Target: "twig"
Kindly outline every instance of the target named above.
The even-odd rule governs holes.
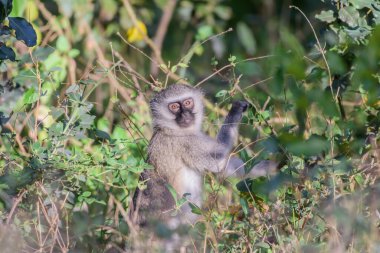
[[[166,65],[161,57],[156,55],[156,57],[157,61],[148,56],[148,55],[141,50],[136,47],[130,43],[118,32],[117,34],[126,44],[134,49],[143,55],[147,58],[152,62],[156,64],[165,74],[169,75],[169,77],[177,82],[177,81],[181,81],[181,83],[189,85],[191,84],[183,78],[172,72],[169,68],[165,68]]]
[[[131,4],[130,4],[129,0],[122,0],[122,1],[133,24],[138,30],[139,32],[143,37],[143,39],[153,51],[154,55],[159,61],[163,63],[161,56],[160,51],[152,40],[142,31],[138,25],[138,20],[134,11]]]
[[[243,90],[245,90],[252,87],[265,82],[270,80],[274,78],[272,77],[268,77],[268,78],[258,81],[247,86],[242,89]]]
[[[321,55],[325,64],[326,69],[328,73],[330,90],[333,98],[336,103],[337,103],[337,100],[334,94],[332,86],[332,78],[330,68],[327,61],[324,50],[322,47],[320,42],[315,31],[315,30],[310,21],[302,10],[296,6],[292,5],[290,5],[289,8],[291,8],[295,9],[301,13],[306,20],[310,27],[313,33],[317,43],[317,48]]]
[[[15,134],[15,139],[18,145],[21,152],[24,156],[29,156],[29,155],[25,149],[23,145],[22,140],[19,133],[13,128],[11,124],[7,123],[4,126],[4,127],[9,129],[11,132]]]
[[[197,87],[210,79],[214,76],[226,69],[234,66],[232,65],[234,64],[228,64],[214,72],[210,75],[199,82],[195,85],[193,86],[196,87]]]
[[[17,207],[22,200],[23,197],[26,192],[26,190],[23,190],[17,197],[8,215],[6,222],[7,225],[9,225],[11,221],[13,215]]]
[[[131,230],[132,234],[132,235],[136,235],[137,233],[136,229],[134,225],[130,219],[129,215],[128,214],[125,210],[120,202],[112,195],[111,195],[116,206],[122,216],[124,220],[128,225]]]
[[[176,6],[177,0],[169,0],[165,5],[164,11],[157,29],[157,31],[153,40],[156,46],[159,53],[161,54],[161,52],[163,41],[167,31],[168,26],[172,17],[175,6]],[[150,71],[151,75],[156,76],[158,71],[158,66],[154,64],[151,64],[151,69]],[[156,56],[152,56],[153,59]]]
[[[244,62],[257,60],[269,58],[275,56],[273,55],[267,55],[263,56],[255,57],[245,59],[237,62],[233,64],[231,63],[227,65],[226,65],[214,72],[210,75],[197,83],[194,87],[197,87],[205,82],[214,76],[218,74],[224,70],[231,67],[235,67],[237,64],[244,63]]]

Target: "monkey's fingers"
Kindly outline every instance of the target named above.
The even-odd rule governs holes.
[[[232,105],[232,109],[237,109],[243,111],[241,112],[245,112],[247,109],[249,105],[249,103],[245,101],[241,100],[239,101],[234,101]]]

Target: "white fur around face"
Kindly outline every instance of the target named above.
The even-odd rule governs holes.
[[[153,119],[153,123],[154,127],[170,129],[171,130],[180,130],[187,133],[195,132],[201,130],[202,123],[203,117],[203,97],[201,91],[189,86],[181,85],[173,85],[168,88],[156,94],[156,95],[151,101],[151,108]],[[181,127],[176,123],[175,119],[175,115],[171,113],[168,107],[169,104],[177,101],[181,101],[188,98],[192,98],[194,101],[194,105],[193,112],[195,115],[195,120],[194,124],[186,128]]]

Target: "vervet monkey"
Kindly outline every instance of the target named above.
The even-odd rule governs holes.
[[[203,106],[203,95],[200,90],[187,85],[174,84],[156,94],[150,102],[151,113],[153,118],[153,134],[148,147],[148,162],[154,166],[155,170],[149,170],[143,173],[141,177],[147,184],[147,188],[141,191],[137,190],[134,199],[135,217],[140,225],[144,225],[152,219],[158,219],[166,223],[171,228],[176,228],[179,224],[194,223],[197,219],[197,215],[192,213],[189,204],[184,204],[176,216],[172,216],[170,211],[175,207],[175,202],[166,184],[168,184],[176,190],[177,196],[181,197],[186,193],[188,201],[200,207],[202,206],[202,196],[203,176],[204,172],[209,171],[216,173],[223,173],[227,176],[235,175],[241,177],[245,175],[244,163],[240,158],[229,156],[238,136],[238,126],[241,120],[243,112],[247,110],[249,103],[242,101],[234,101],[228,114],[215,139],[202,132]],[[253,168],[248,176],[264,175],[275,167],[275,163],[265,162]]]

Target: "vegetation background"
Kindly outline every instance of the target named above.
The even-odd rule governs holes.
[[[143,169],[153,169],[145,163],[147,143],[152,133],[148,102],[153,93],[172,83],[187,83],[204,89],[207,99],[205,132],[215,134],[232,100],[245,99],[253,106],[243,119],[240,140],[235,152],[245,160],[248,168],[264,158],[280,162],[279,174],[269,178],[250,179],[240,182],[236,179],[221,179],[208,174],[205,180],[205,208],[193,210],[201,215],[193,231],[204,243],[193,248],[193,252],[380,252],[379,150],[380,102],[380,3],[376,0],[323,0],[319,1],[273,0],[207,0],[201,1],[169,0],[0,0],[0,173],[0,246],[3,252],[126,252],[133,245],[135,228],[127,214],[130,201],[136,187],[144,187],[144,183],[137,180]],[[171,232],[158,225],[157,235],[166,236]],[[179,197],[178,204],[187,204]],[[150,245],[152,252],[160,250]]]

